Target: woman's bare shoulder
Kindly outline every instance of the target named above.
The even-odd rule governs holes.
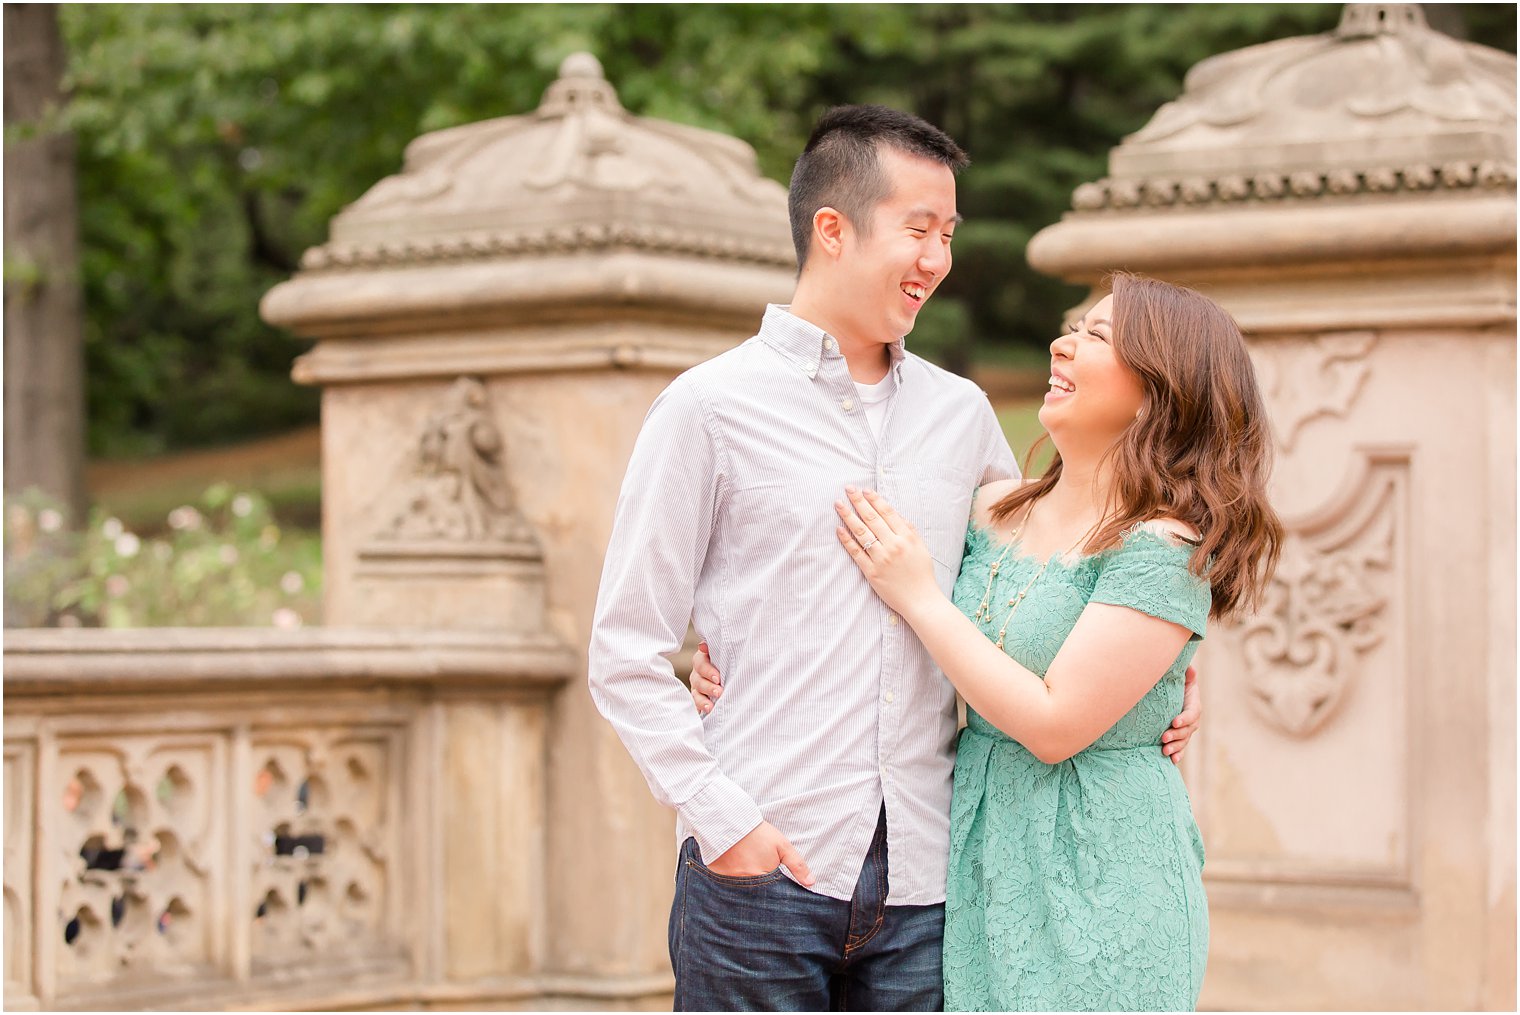
[[[1022,481],[1018,479],[1007,479],[990,482],[978,488],[973,497],[973,517],[978,527],[983,528],[989,527],[991,509],[1022,485]]]
[[[1147,520],[1136,527],[1170,539],[1174,543],[1186,542],[1197,543],[1200,537],[1199,531],[1192,525],[1180,519],[1168,517]]]

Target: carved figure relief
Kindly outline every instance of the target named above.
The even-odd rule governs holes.
[[[505,472],[503,435],[493,419],[486,387],[479,378],[457,378],[423,424],[399,488],[399,504],[393,502],[387,511],[389,519],[376,534],[377,541],[444,541],[462,543],[523,540],[529,538],[528,528],[516,509]]]
[[[1364,456],[1359,474],[1336,502],[1312,520],[1290,525],[1279,565],[1259,613],[1242,624],[1241,641],[1253,706],[1266,722],[1289,735],[1306,736],[1323,727],[1357,683],[1365,654],[1386,639],[1402,602],[1405,555],[1402,549],[1408,460],[1398,453]]]
[[[1293,450],[1300,429],[1309,421],[1322,416],[1346,416],[1370,374],[1371,367],[1367,357],[1376,342],[1377,334],[1369,331],[1325,333],[1308,342],[1264,342],[1253,345],[1253,360],[1267,401],[1276,442],[1282,450]]]
[[[216,784],[211,745],[114,738],[110,746],[81,746],[60,751],[60,770],[68,774],[58,803],[64,813],[62,870],[67,871],[60,893],[59,987],[65,989],[96,986],[130,977],[133,970],[145,977],[192,975],[211,963],[209,902],[212,886],[209,862],[210,796]]]
[[[386,899],[391,886],[391,860],[386,846],[393,820],[386,803],[393,767],[387,739],[355,737],[351,731],[305,730],[254,743],[255,774],[252,789],[257,840],[253,872],[254,926],[252,956],[256,971],[368,951],[384,943]]]

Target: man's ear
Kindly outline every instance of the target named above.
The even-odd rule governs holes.
[[[817,210],[813,218],[813,241],[819,252],[832,259],[837,259],[842,250],[844,235],[849,226],[848,221],[842,214],[832,207],[824,206]]]

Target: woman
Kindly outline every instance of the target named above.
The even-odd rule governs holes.
[[[944,952],[946,1010],[1169,1010],[1195,1007],[1207,959],[1208,919],[1201,877],[1203,850],[1181,777],[1154,746],[1181,704],[1184,673],[1210,618],[1227,617],[1254,606],[1276,560],[1283,530],[1264,493],[1271,455],[1266,416],[1242,336],[1227,312],[1193,290],[1121,273],[1106,296],[1052,344],[1051,386],[1039,415],[1057,451],[1051,466],[1035,481],[992,483],[977,492],[959,578],[950,601],[938,590],[928,552],[912,527],[878,495],[849,490],[837,535],[879,596],[909,624],[969,705],[956,762]]]

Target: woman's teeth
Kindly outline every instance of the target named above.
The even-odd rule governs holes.
[[[1074,392],[1076,388],[1072,384],[1056,376],[1052,375],[1049,379],[1049,385],[1054,389],[1066,392]]]

